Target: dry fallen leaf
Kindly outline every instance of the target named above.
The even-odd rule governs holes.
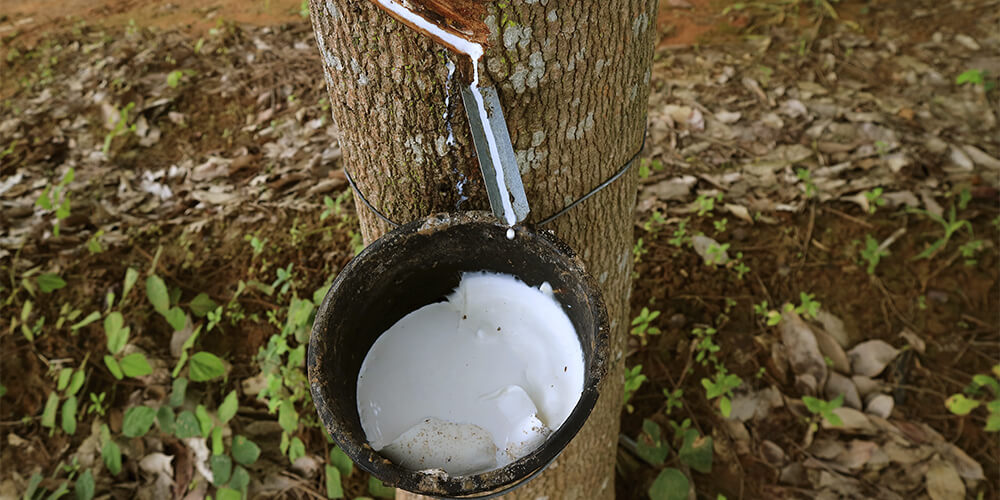
[[[842,348],[850,345],[850,336],[843,321],[838,317],[832,313],[824,309],[820,309],[815,318],[822,324],[824,330],[835,339]]]
[[[166,475],[171,478],[173,477],[173,470],[172,461],[174,457],[163,454],[164,453],[154,452],[142,458],[139,462],[140,469],[151,475]]]
[[[187,438],[183,440],[186,446],[191,450],[195,467],[202,476],[210,482],[213,480],[213,475],[207,463],[211,455],[204,438]]]
[[[834,426],[827,420],[823,418],[822,427],[825,429],[834,429],[849,433],[871,435],[875,434],[877,430],[868,417],[860,411],[846,407],[840,407],[831,411],[842,420],[842,426]]]
[[[730,418],[745,422],[751,420],[759,420],[767,417],[771,409],[782,406],[783,402],[780,392],[775,387],[769,387],[760,391],[737,394],[732,398]]]
[[[985,477],[982,465],[968,455],[965,451],[951,443],[942,442],[939,450],[943,458],[955,467],[961,477],[972,480],[984,480]]]
[[[849,470],[853,470],[861,468],[865,466],[875,453],[878,448],[877,444],[871,441],[857,440],[852,440],[847,448],[840,454],[834,458],[834,462]]]
[[[882,418],[889,418],[892,412],[894,405],[894,401],[891,396],[884,394],[876,394],[870,398],[865,406],[865,412]]]
[[[782,320],[779,324],[781,335],[781,340],[787,351],[789,363],[794,373],[802,375],[811,375],[816,382],[826,380],[827,368],[822,354],[819,349],[815,336],[811,328],[793,311],[788,311],[783,314]]]
[[[926,349],[926,342],[911,330],[908,328],[904,328],[900,335],[915,351],[921,354],[924,354]]]
[[[850,374],[851,370],[850,362],[845,352],[834,336],[821,329],[817,328],[813,330],[821,354],[830,360],[833,369],[844,374]]]
[[[887,343],[881,340],[871,340],[857,345],[848,352],[851,363],[852,371],[856,374],[870,377],[874,377],[878,375],[885,369],[886,365],[894,359],[899,353],[899,351]]]
[[[862,402],[858,391],[851,379],[837,372],[831,371],[824,389],[824,395],[826,399],[830,400],[834,399],[840,395],[844,395],[844,405],[858,410],[862,410]]]
[[[932,500],[964,500],[966,491],[964,483],[958,473],[953,466],[948,463],[941,460],[933,460],[925,475],[927,491]]]
[[[690,195],[692,187],[697,183],[697,179],[693,176],[682,176],[674,178],[668,179],[642,187],[642,197],[651,196],[664,201],[684,201],[688,199]]]

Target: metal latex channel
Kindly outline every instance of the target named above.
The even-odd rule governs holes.
[[[497,181],[496,166],[491,158],[484,125],[480,117],[477,104],[469,86],[463,86],[461,93],[471,129],[473,140],[492,211],[501,220],[505,219],[502,197],[509,197],[518,224],[526,219],[530,210],[511,140],[497,92],[493,87],[480,88],[490,126],[499,155],[500,168],[508,191],[503,193]]]

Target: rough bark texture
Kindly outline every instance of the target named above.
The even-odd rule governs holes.
[[[490,45],[480,66],[483,84],[497,86],[532,210],[530,220],[542,220],[612,175],[640,146],[644,132],[657,0],[516,0],[488,3],[485,22],[490,29]],[[348,168],[369,200],[396,222],[405,222],[439,211],[489,209],[456,80],[448,82],[446,61],[457,57],[417,36],[366,1],[312,0],[312,18],[324,65],[323,69]],[[633,214],[637,181],[634,171],[547,226],[577,251],[602,287],[612,325],[612,368],[602,388],[602,397],[585,427],[552,466],[509,498],[587,499],[614,498],[614,468],[623,378],[623,348],[628,325]],[[364,240],[369,243],[391,228],[356,200]],[[455,145],[448,144],[449,129],[454,133]]]

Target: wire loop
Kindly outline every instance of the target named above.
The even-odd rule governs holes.
[[[563,215],[571,209],[608,186],[614,182],[627,172],[644,149],[648,131],[648,124],[644,131],[642,143],[640,147],[618,171],[584,195],[564,207],[553,214],[539,221],[535,226],[543,226],[551,222],[555,219]],[[344,168],[345,175],[351,187],[358,195],[361,200],[374,214],[394,228],[402,225],[392,220],[371,204],[356,184],[347,168]]]

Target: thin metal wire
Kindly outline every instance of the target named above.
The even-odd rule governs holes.
[[[542,226],[551,222],[555,219],[563,215],[571,209],[614,182],[627,172],[644,149],[648,132],[648,125],[644,130],[643,137],[641,146],[619,170],[607,179],[581,197],[570,203],[550,216],[538,222],[535,226]],[[352,189],[356,192],[363,203],[377,216],[394,228],[402,225],[392,220],[372,205],[358,187],[349,171],[345,168],[345,175]]]
[[[344,170],[346,177],[350,185],[365,205],[375,214],[380,218],[395,228],[401,226],[401,224],[395,222],[390,219],[370,203],[355,183],[350,173],[345,166]]]
[[[642,143],[640,147],[624,165],[624,166],[606,180],[584,195],[566,206],[552,215],[542,220],[535,225],[539,226],[543,226],[567,212],[578,204],[584,201],[609,185],[626,173],[640,154],[644,150],[648,128],[648,124],[644,131]]]

